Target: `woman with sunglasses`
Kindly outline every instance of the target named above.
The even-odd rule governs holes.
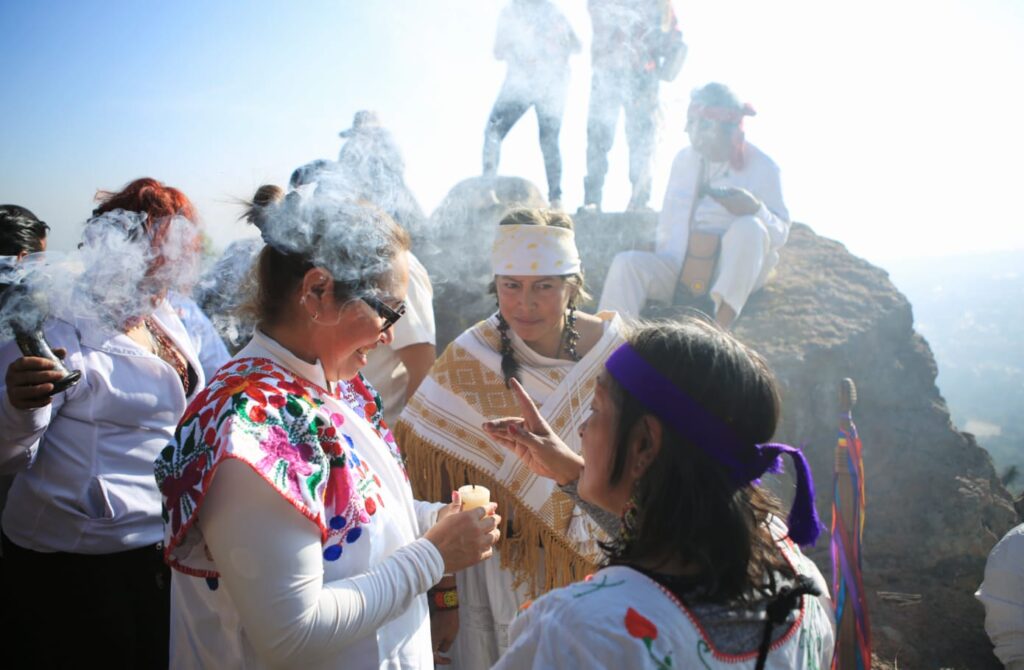
[[[172,567],[171,667],[432,668],[433,660],[425,592],[447,573],[487,559],[498,536],[495,506],[461,513],[459,504],[414,502],[400,453],[359,373],[372,349],[391,340],[391,326],[401,317],[406,289],[408,237],[385,213],[371,206],[318,194],[308,201],[289,199],[269,213],[261,234],[267,243],[255,266],[257,328],[250,343],[225,365],[186,412],[171,443],[156,462],[156,474],[166,507],[166,559]]]

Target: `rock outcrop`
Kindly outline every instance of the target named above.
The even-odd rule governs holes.
[[[935,383],[936,366],[927,342],[914,332],[911,305],[895,288],[884,271],[850,254],[840,243],[817,236],[808,226],[795,224],[773,281],[749,301],[734,334],[767,357],[783,387],[783,419],[776,439],[804,445],[817,479],[817,506],[826,525],[830,517],[839,381],[848,376],[856,382],[860,398],[853,414],[864,444],[867,505],[864,547],[864,574],[878,667],[955,668],[999,667],[983,629],[983,610],[972,594],[980,583],[987,553],[1001,535],[1018,521],[1011,498],[999,481],[989,456],[970,435],[957,431]],[[459,204],[455,190],[433,219],[442,232],[436,253],[424,254],[424,263],[442,279],[434,298],[440,349],[464,328],[494,311],[494,298],[486,293],[490,245],[505,203],[490,199],[481,213]],[[608,264],[618,250],[641,247],[653,238],[655,214],[596,214],[577,217],[577,236],[591,293],[599,295]],[[827,577],[831,574],[827,531],[810,553]],[[491,194],[491,185],[471,179],[457,187],[472,198]],[[524,203],[539,199],[539,194],[515,180],[504,185]],[[793,487],[784,475],[774,486],[784,498]]]

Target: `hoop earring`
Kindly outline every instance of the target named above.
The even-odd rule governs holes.
[[[627,503],[620,519],[620,524],[619,539],[622,544],[629,544],[635,537],[636,526],[639,513],[639,504],[634,485],[634,492]]]

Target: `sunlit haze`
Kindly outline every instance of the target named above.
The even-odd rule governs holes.
[[[504,65],[491,57],[500,0],[355,0],[233,3],[41,2],[0,5],[3,100],[0,113],[0,201],[25,205],[52,224],[54,249],[73,246],[97,188],[117,189],[132,178],[148,174],[182,189],[194,200],[217,247],[252,231],[237,221],[236,199],[248,197],[263,182],[285,183],[293,167],[316,158],[335,158],[342,141],[337,134],[360,108],[376,109],[404,150],[407,182],[428,213],[459,180],[479,174],[484,123],[504,76]],[[1024,3],[1014,0],[871,0],[841,3],[801,0],[693,0],[675,5],[690,54],[676,82],[661,87],[662,118],[656,160],[653,204],[659,207],[672,157],[687,141],[681,129],[690,90],[713,79],[727,83],[760,112],[746,123],[748,137],[778,162],[791,215],[873,261],[1024,248],[1024,215],[1016,204],[1024,131],[1016,117],[1024,108],[1020,78],[1024,65]],[[573,211],[582,201],[589,77],[590,25],[584,0],[557,1],[585,45],[576,57],[562,132],[564,206]],[[507,136],[499,174],[525,176],[546,191],[535,118],[532,112]],[[629,197],[625,138],[620,124],[605,190],[605,210],[622,210]]]

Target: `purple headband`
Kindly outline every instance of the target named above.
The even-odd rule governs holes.
[[[788,519],[789,537],[802,546],[813,545],[820,533],[821,525],[814,504],[814,488],[811,470],[801,450],[781,443],[747,444],[740,440],[728,425],[713,415],[687,394],[675,386],[627,343],[620,346],[606,361],[605,367],[614,379],[646,408],[680,435],[693,443],[706,454],[724,466],[737,487],[753,482],[766,473],[782,472],[781,456],[786,453],[793,459],[796,470],[797,490]]]

